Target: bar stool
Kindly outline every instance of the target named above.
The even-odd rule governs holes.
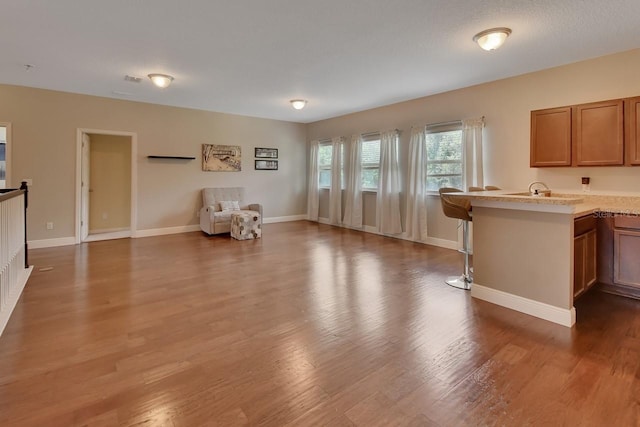
[[[500,187],[488,185],[489,186],[485,186],[485,190],[490,191],[502,190],[501,189]]]
[[[485,189],[481,187],[478,187],[472,186],[468,188],[468,191],[471,192],[485,191]]]
[[[456,277],[455,276],[447,278],[446,283],[451,286],[462,289],[467,290],[471,289],[472,277],[471,279],[469,258],[470,254],[469,243],[469,224],[472,220],[471,213],[471,204],[468,199],[454,198],[448,197],[446,193],[462,192],[455,188],[448,188],[446,187],[439,190],[443,212],[445,216],[461,220],[463,225],[463,249],[459,251],[464,254],[464,271],[462,276]]]

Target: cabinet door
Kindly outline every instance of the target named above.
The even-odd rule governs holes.
[[[574,238],[574,297],[576,297],[583,293],[585,289],[585,255],[586,239],[585,234]]]
[[[640,288],[640,264],[638,254],[640,254],[640,231],[626,230],[620,230],[616,229],[614,232],[614,283],[624,285]]]
[[[585,239],[585,244],[584,253],[585,257],[584,266],[584,285],[585,289],[588,289],[596,283],[597,279],[597,274],[596,267],[597,263],[596,254],[596,230],[594,229],[584,235]]]
[[[627,164],[632,165],[640,165],[640,96],[625,100],[626,124],[626,132],[625,139],[627,158]]]
[[[567,166],[571,166],[571,107],[549,109],[531,111],[530,167]]]
[[[590,288],[597,281],[596,268],[596,229],[591,230],[574,238],[574,298],[580,295]]]
[[[573,125],[573,166],[591,166],[624,165],[624,146],[623,99],[574,106]]]

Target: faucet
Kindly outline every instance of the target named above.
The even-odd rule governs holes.
[[[536,181],[530,184],[528,188],[528,191],[531,196],[543,196],[546,194],[550,194],[550,190],[546,184],[542,182]],[[540,186],[544,188],[544,190],[542,190],[533,187],[537,185]]]

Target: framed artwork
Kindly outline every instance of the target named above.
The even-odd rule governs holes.
[[[256,147],[255,150],[255,157],[258,158],[266,158],[277,159],[278,157],[278,149],[274,148],[264,148]]]
[[[278,161],[276,160],[255,160],[255,170],[278,170]]]
[[[203,144],[202,149],[202,171],[223,171],[236,172],[241,171],[241,146],[219,145]]]

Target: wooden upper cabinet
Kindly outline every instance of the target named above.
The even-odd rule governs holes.
[[[531,142],[530,163],[531,167],[570,166],[572,161],[571,154],[572,123],[571,116],[571,107],[565,107],[561,108],[545,109],[531,112]]]
[[[624,104],[622,99],[609,101],[578,105],[574,107],[573,116],[573,166],[593,166],[624,165]]]
[[[626,144],[627,164],[632,165],[640,165],[640,97],[636,97],[625,100],[625,106],[626,118],[625,116],[626,129],[625,140]]]

